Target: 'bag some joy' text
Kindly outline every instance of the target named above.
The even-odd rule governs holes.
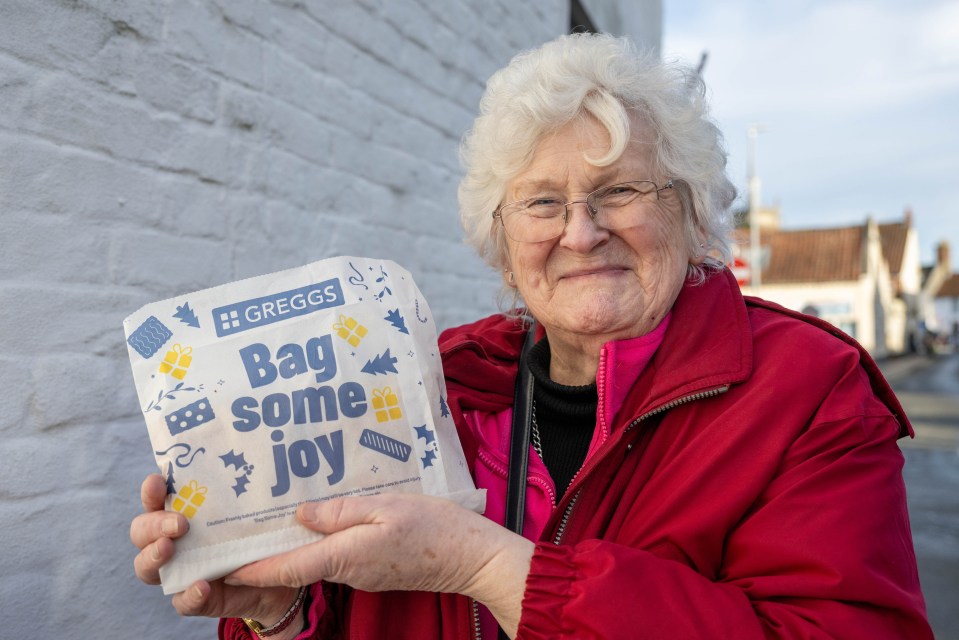
[[[174,558],[160,570],[165,594],[181,591],[196,579],[216,579],[247,563],[306,544],[322,536],[296,524],[295,509],[301,502],[388,492],[416,492],[449,498],[477,511],[483,511],[485,494],[473,487],[449,412],[434,323],[428,305],[407,271],[389,261],[341,256],[271,275],[261,276],[147,305],[123,321],[134,378],[157,463],[168,484],[167,509],[180,512],[190,520],[190,531],[178,541]]]

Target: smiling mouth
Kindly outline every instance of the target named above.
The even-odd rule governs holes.
[[[570,279],[583,277],[619,274],[627,269],[620,267],[608,266],[606,267],[574,271],[561,276],[561,279]]]

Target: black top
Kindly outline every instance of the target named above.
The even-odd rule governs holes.
[[[595,429],[598,398],[596,383],[583,386],[569,386],[556,383],[549,378],[551,355],[547,338],[543,337],[529,352],[528,367],[535,381],[534,392],[535,407],[534,418],[538,426],[542,448],[543,461],[556,485],[559,496],[563,494],[582,465]]]

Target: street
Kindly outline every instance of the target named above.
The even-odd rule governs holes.
[[[921,581],[931,624],[938,640],[959,640],[959,355],[954,354],[933,359],[916,356],[891,359],[880,363],[916,430],[916,439],[900,441],[906,460],[904,471],[914,543],[917,555]]]

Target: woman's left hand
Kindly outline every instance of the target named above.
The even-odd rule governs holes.
[[[487,519],[447,500],[429,496],[406,494],[383,494],[374,496],[344,498],[301,505],[296,515],[303,525],[327,535],[324,539],[289,552],[245,566],[227,577],[226,583],[256,586],[296,586],[325,581],[346,584],[365,591],[410,590],[460,593],[471,597],[487,606],[508,633],[515,633],[534,544]]]

